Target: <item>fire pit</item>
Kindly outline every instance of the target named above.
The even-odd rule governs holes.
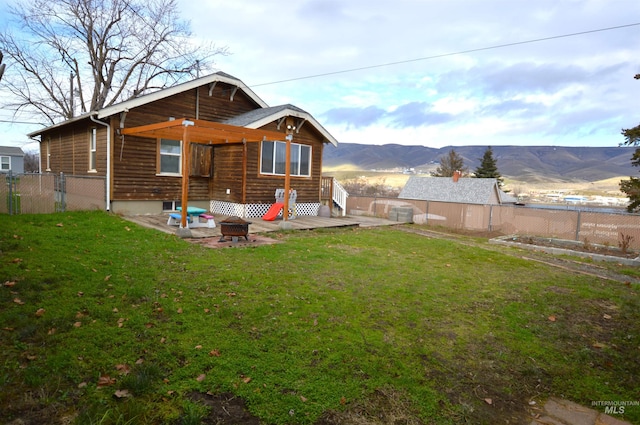
[[[248,242],[248,237],[249,225],[251,222],[243,220],[241,217],[233,216],[219,222],[220,225],[221,237],[219,241],[222,242],[226,241],[226,237],[231,237],[233,242],[237,242],[238,237],[244,237]]]

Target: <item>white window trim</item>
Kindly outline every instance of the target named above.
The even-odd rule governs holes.
[[[2,155],[4,156],[0,156],[0,171],[11,171],[12,169],[12,160],[11,156],[6,156]],[[5,158],[8,159],[8,166],[10,166],[6,169],[2,168],[2,164],[4,163],[3,159]]]
[[[298,156],[297,161],[291,158],[291,163],[298,163],[298,169],[296,170],[291,169],[290,175],[296,177],[311,177],[312,167],[313,147],[305,144],[291,143],[291,147],[292,146],[296,145],[300,147],[298,150]],[[260,148],[260,175],[285,176],[285,173],[275,173],[277,156],[276,157],[275,151],[277,150],[276,146],[279,144],[283,144],[286,145],[286,142],[276,141],[272,141],[274,149],[272,164],[271,168],[272,172],[267,172],[263,171],[262,167],[263,143],[261,143]],[[309,150],[308,162],[309,166],[308,174],[300,174],[300,170],[299,168],[302,162],[301,160],[303,148],[301,147],[307,147]]]
[[[163,153],[161,148],[162,148],[162,140],[174,141],[178,141],[171,139],[158,139],[158,173],[155,175],[159,176],[182,177],[182,165],[183,143],[180,139],[180,145],[179,154],[167,153]],[[162,156],[175,156],[179,158],[178,165],[179,170],[177,173],[169,172],[161,172],[161,164]]]
[[[93,126],[90,130],[89,143],[89,168],[88,172],[96,172],[97,152],[97,128]]]

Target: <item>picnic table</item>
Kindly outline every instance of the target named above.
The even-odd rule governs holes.
[[[215,223],[213,215],[209,214],[207,210],[199,207],[188,206],[187,208],[188,222],[187,227],[191,228],[202,227],[207,227],[211,228],[215,227]],[[181,212],[183,207],[177,207],[176,210]],[[205,221],[201,222],[201,217]]]

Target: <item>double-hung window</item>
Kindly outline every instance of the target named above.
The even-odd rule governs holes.
[[[282,175],[286,175],[286,142],[272,141],[263,141],[261,145],[261,166],[260,170],[261,174]],[[301,144],[291,143],[290,175],[294,176],[309,177],[311,174],[311,146]]]
[[[96,171],[96,162],[97,140],[97,128],[94,127],[90,129],[89,146],[89,171]]]
[[[0,156],[0,171],[7,171],[11,170],[11,157],[7,156]]]
[[[181,175],[182,153],[182,143],[178,140],[160,139],[159,144],[159,174]]]

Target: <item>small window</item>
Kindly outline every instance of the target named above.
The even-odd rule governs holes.
[[[181,145],[181,141],[178,140],[160,139],[159,158],[159,173],[162,174],[181,175],[181,168],[182,158],[181,154],[182,150]]]
[[[97,128],[93,127],[90,131],[89,152],[89,171],[96,171],[96,161],[97,139]]]
[[[8,156],[0,156],[0,171],[5,172],[11,170],[11,158]]]
[[[181,201],[175,200],[171,201],[163,201],[162,206],[163,212],[177,211],[177,208],[181,206]]]
[[[263,141],[261,148],[261,174],[286,175],[286,142],[279,142]],[[311,147],[306,145],[291,143],[291,149],[290,172],[291,176],[302,176],[307,177],[311,175]]]

